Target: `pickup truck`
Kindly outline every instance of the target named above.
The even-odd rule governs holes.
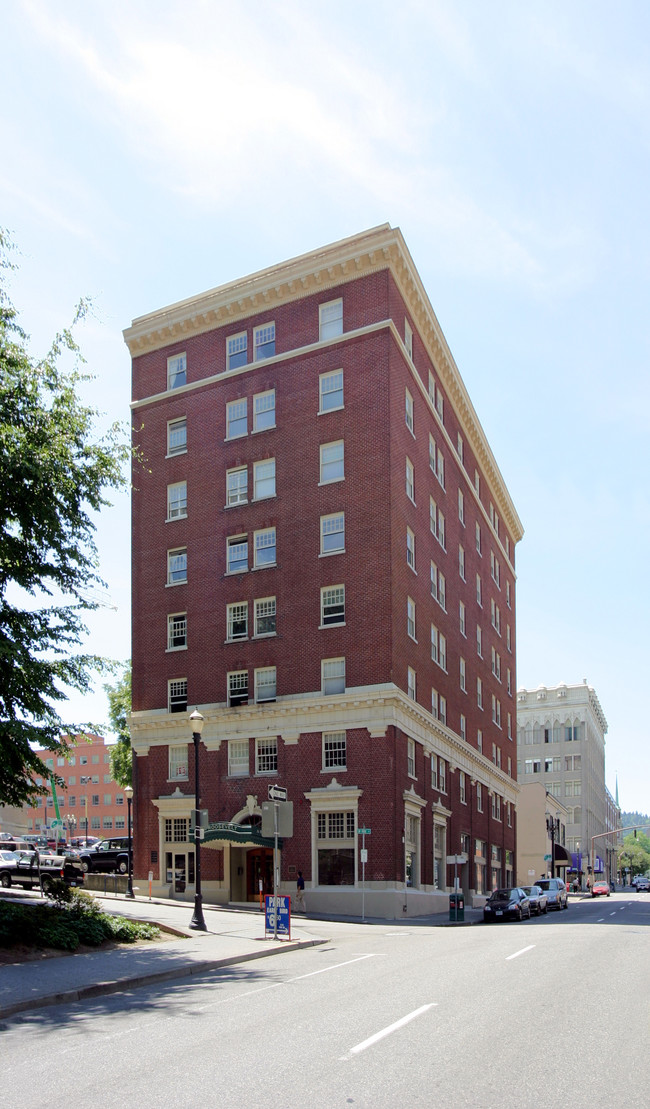
[[[40,869],[41,890],[45,892],[54,879],[63,879],[68,885],[81,886],[84,882],[84,872],[78,856],[59,856],[44,852],[40,856],[35,852],[26,853],[14,859],[9,859],[3,850],[0,862],[0,885],[5,888],[20,886],[29,889],[39,884],[39,865]]]

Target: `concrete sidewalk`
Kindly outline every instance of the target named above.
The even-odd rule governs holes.
[[[108,911],[141,920],[149,920],[174,933],[178,937],[171,940],[0,966],[0,1018],[47,1006],[75,1002],[193,975],[202,975],[219,968],[328,942],[328,922],[366,926],[461,926],[482,921],[482,910],[466,909],[464,922],[450,923],[449,913],[395,922],[355,918],[325,917],[297,914],[291,917],[291,939],[265,938],[264,915],[256,910],[203,905],[207,933],[189,930],[192,908],[191,904],[137,897],[134,901],[117,895],[102,898]]]

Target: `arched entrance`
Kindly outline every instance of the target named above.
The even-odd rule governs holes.
[[[261,847],[249,848],[246,854],[246,871],[247,875],[246,890],[246,900],[255,902],[259,900],[260,891],[265,895],[273,892],[273,849]]]

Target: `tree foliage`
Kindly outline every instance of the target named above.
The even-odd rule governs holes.
[[[104,685],[109,703],[109,719],[113,730],[118,737],[117,742],[110,749],[111,768],[113,779],[122,787],[132,784],[132,751],[128,721],[131,710],[132,698],[132,677],[131,662],[125,666],[121,676],[115,685]]]
[[[86,634],[85,613],[98,607],[92,591],[105,585],[99,576],[93,515],[107,505],[106,491],[125,486],[124,465],[129,453],[125,430],[116,423],[100,434],[97,429],[100,413],[80,400],[80,391],[91,376],[81,371],[83,361],[71,327],[56,336],[46,357],[36,361],[28,351],[27,339],[1,280],[10,268],[7,237],[0,230],[0,802],[17,806],[43,792],[34,786],[32,774],[46,774],[43,765],[32,749],[35,744],[57,753],[65,750],[65,735],[77,735],[82,729],[79,724],[62,720],[57,707],[67,699],[66,687],[85,693],[90,687],[93,670],[101,665],[101,659],[79,650]],[[83,302],[77,310],[72,327],[89,311]]]
[[[640,832],[636,836],[632,834],[624,837],[623,844],[618,853],[618,864],[620,869],[630,868],[630,877],[647,873],[650,868],[650,837]]]

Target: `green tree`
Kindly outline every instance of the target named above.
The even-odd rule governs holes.
[[[132,751],[128,721],[131,710],[132,696],[132,677],[131,662],[125,665],[121,676],[115,685],[104,685],[109,703],[109,719],[113,730],[117,736],[117,741],[110,749],[111,770],[114,780],[122,787],[132,784]]]
[[[650,867],[650,841],[647,836],[639,833],[636,837],[632,834],[624,837],[623,846],[619,849],[618,858],[618,864],[620,869],[630,868],[630,877],[646,873]]]
[[[33,784],[32,774],[46,776],[45,768],[32,749],[34,744],[62,754],[66,748],[66,736],[82,733],[83,725],[62,719],[57,708],[67,699],[66,688],[84,692],[90,688],[93,671],[102,666],[102,659],[79,650],[87,633],[85,614],[99,606],[92,593],[106,584],[99,578],[93,515],[109,503],[105,491],[125,486],[125,463],[130,454],[124,428],[116,423],[100,434],[97,428],[100,413],[81,401],[79,393],[90,376],[82,371],[83,360],[70,328],[56,336],[47,357],[36,361],[28,351],[27,340],[5,288],[10,243],[0,230],[0,803],[19,805],[43,792]],[[83,302],[76,311],[73,328],[89,310]]]

